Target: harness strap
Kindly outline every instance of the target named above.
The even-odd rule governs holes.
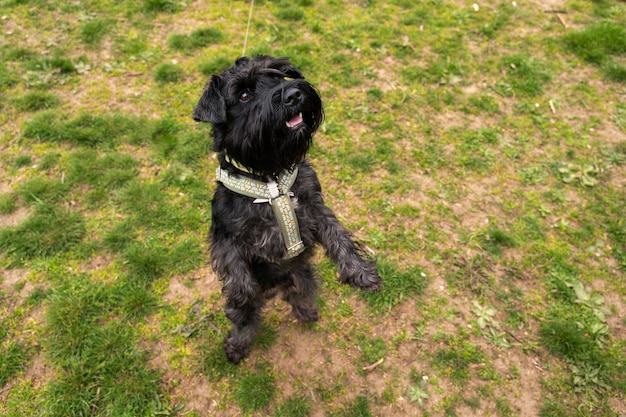
[[[284,171],[278,176],[278,182],[271,181],[267,183],[241,176],[233,176],[219,166],[216,170],[216,177],[217,181],[222,183],[228,189],[239,194],[254,198],[254,203],[269,203],[271,206],[276,217],[286,246],[287,252],[284,259],[289,259],[298,255],[303,252],[305,248],[300,235],[298,222],[296,217],[291,198],[290,197],[294,194],[289,191],[296,179],[298,174],[298,170],[296,166],[292,172]]]

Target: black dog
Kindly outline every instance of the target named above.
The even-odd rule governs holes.
[[[331,260],[337,264],[340,281],[365,290],[374,291],[379,289],[381,282],[374,263],[364,258],[347,231],[324,203],[319,182],[315,172],[304,160],[313,136],[323,119],[322,103],[317,91],[287,59],[259,56],[252,59],[243,57],[220,75],[214,75],[205,87],[193,114],[194,121],[211,122],[214,139],[213,150],[219,153],[218,183],[212,204],[211,247],[211,262],[219,277],[224,282],[223,292],[227,298],[225,310],[234,327],[223,343],[227,358],[235,364],[248,355],[250,346],[259,328],[261,311],[265,301],[280,291],[284,300],[291,304],[294,316],[301,322],[318,321],[318,312],[315,305],[317,285],[310,262],[315,244],[320,242]]]

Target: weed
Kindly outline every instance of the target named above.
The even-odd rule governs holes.
[[[425,375],[418,377],[412,369],[411,376],[412,382],[414,382],[414,385],[409,385],[408,388],[407,393],[411,402],[416,402],[420,407],[424,407],[424,401],[429,399],[431,397],[428,393],[428,382],[429,378]]]
[[[556,320],[542,323],[539,330],[540,340],[550,353],[556,354],[575,361],[584,361],[590,359],[597,351],[596,345],[593,341],[577,323],[569,321],[560,321]]]

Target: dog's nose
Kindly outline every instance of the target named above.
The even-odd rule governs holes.
[[[283,91],[282,99],[284,104],[290,106],[295,106],[301,104],[302,100],[302,95],[301,91],[296,88],[289,88]]]

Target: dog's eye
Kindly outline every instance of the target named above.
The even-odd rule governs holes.
[[[252,97],[252,96],[249,90],[244,90],[246,91],[241,92],[239,98],[240,101],[243,102],[248,102]]]

